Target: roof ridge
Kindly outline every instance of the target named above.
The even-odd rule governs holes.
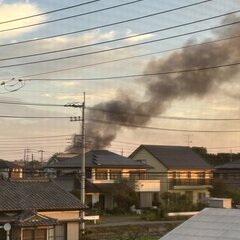
[[[47,178],[28,178],[30,179],[26,178],[22,179],[24,178],[9,178],[11,179],[7,179],[11,182],[51,182],[51,179]]]

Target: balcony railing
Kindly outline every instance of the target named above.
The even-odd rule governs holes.
[[[201,178],[199,179],[169,179],[169,186],[171,190],[174,186],[199,186],[208,185],[212,185],[212,179],[209,179]]]

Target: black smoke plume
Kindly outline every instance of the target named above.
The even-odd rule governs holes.
[[[232,67],[221,68],[172,74],[148,76],[143,77],[136,82],[142,84],[145,88],[144,101],[140,102],[134,99],[134,90],[127,92],[120,91],[116,99],[103,103],[98,104],[92,108],[104,110],[102,111],[89,111],[87,118],[89,120],[86,125],[86,136],[91,138],[91,149],[102,149],[110,145],[112,141],[116,138],[117,134],[122,128],[119,124],[147,125],[151,118],[164,112],[171,104],[174,100],[184,100],[190,98],[201,98],[210,93],[217,90],[222,84],[231,81],[240,69],[237,65]],[[173,53],[166,58],[153,59],[148,63],[143,72],[144,74],[149,73],[155,73],[207,67],[233,63],[237,61],[240,55],[240,41],[238,37],[234,39],[201,45],[180,50]],[[225,38],[229,36],[238,36],[240,32],[239,24],[214,32],[216,39]],[[238,19],[234,16],[226,18],[223,22],[233,22]],[[100,122],[103,121],[110,122],[114,124],[105,124]],[[192,45],[194,40],[191,40]]]

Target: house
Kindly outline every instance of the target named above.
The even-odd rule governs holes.
[[[10,234],[10,239],[15,240],[20,239],[24,240],[33,239],[50,240],[54,239],[63,240],[79,240],[79,233],[80,211],[87,208],[81,204],[79,200],[53,182],[48,180],[34,180],[12,179],[7,180],[0,180],[0,225],[5,227],[6,225],[10,231],[5,231],[1,227],[0,236],[1,239],[6,239],[6,234]]]
[[[147,171],[152,168],[141,161],[136,161],[106,150],[92,150],[86,153],[86,184],[85,188],[86,196],[86,203],[90,206],[98,205],[102,209],[107,209],[111,210],[117,207],[113,197],[116,192],[126,191],[129,192],[133,191],[137,192],[140,198],[143,198],[145,192],[160,192],[160,180],[146,179]],[[55,176],[54,180],[68,191],[78,188],[80,188],[80,183],[79,173],[81,169],[81,155],[74,155],[76,156],[64,157],[62,153],[60,156],[54,155],[49,161],[46,167],[46,170],[50,175]],[[140,201],[140,207],[145,207],[141,203]]]
[[[204,240],[211,240],[215,239],[222,240],[228,240],[239,239],[240,233],[240,210],[238,209],[215,207],[217,199],[214,199],[214,207],[205,208],[200,212],[183,223],[171,231],[161,238],[161,240]],[[221,200],[228,200],[226,199],[218,199]]]
[[[231,191],[240,190],[240,160],[235,160],[215,167],[214,176],[214,181],[223,183],[227,188],[227,189]]]
[[[196,203],[208,197],[209,197],[209,189],[211,186],[212,172],[212,168],[200,155],[193,151],[190,147],[180,146],[149,145],[140,145],[129,157],[133,159],[145,161],[145,163],[153,167],[149,172],[160,179],[161,183],[161,189],[159,193],[154,195],[148,192],[149,198],[149,202],[156,200],[161,200],[161,193],[168,192],[173,194],[177,200],[181,195],[185,195],[191,203]]]
[[[0,177],[3,178],[7,179],[10,178],[22,178],[23,172],[21,167],[16,164],[12,162],[0,159]]]

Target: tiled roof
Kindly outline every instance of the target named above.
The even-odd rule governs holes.
[[[140,147],[133,152],[130,156],[130,157],[135,155],[140,149],[144,149],[147,151],[157,159],[166,167],[169,169],[200,170],[205,170],[212,169],[212,168],[200,155],[193,151],[190,147],[180,146],[175,146],[153,145],[141,145]]]
[[[116,168],[122,167],[138,169],[144,169],[151,168],[150,166],[145,164],[126,157],[117,154],[106,150],[92,150],[86,153],[86,167],[101,168],[109,167]],[[63,160],[61,159],[60,161],[53,164],[47,166],[47,167],[56,168],[81,168],[81,161],[82,157],[83,156],[79,155]],[[54,158],[57,159],[57,157]]]
[[[57,220],[57,219],[52,218],[39,214],[34,211],[25,211],[18,217],[18,221],[16,221],[15,225],[23,227],[30,227],[43,226],[56,225],[58,221]]]
[[[56,184],[48,180],[0,180],[0,211],[19,210],[74,210],[83,209],[84,207],[77,198],[72,195],[64,190]]]
[[[86,181],[85,183],[86,193],[99,193],[100,191],[100,190],[97,186],[97,184],[95,184],[87,180]]]

